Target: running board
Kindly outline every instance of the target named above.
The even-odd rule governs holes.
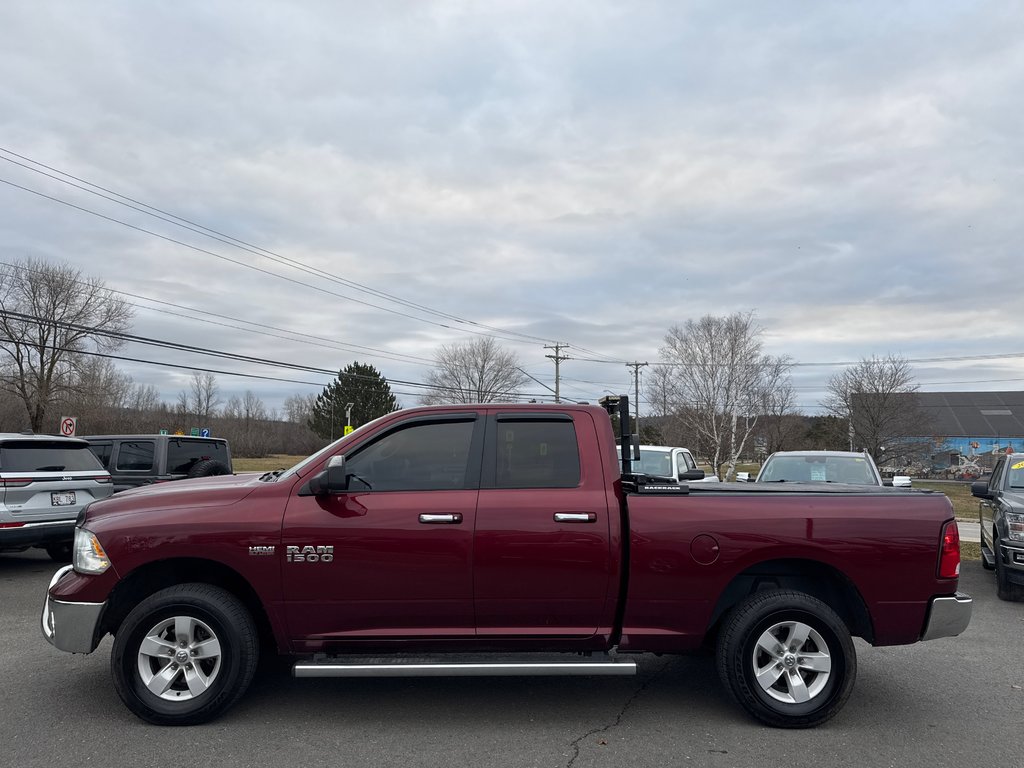
[[[987,568],[990,570],[996,568],[995,555],[993,554],[983,546],[981,546],[981,556]]]
[[[297,678],[330,677],[449,677],[504,676],[634,676],[638,670],[634,660],[604,660],[553,660],[548,656],[529,661],[481,660],[468,661],[454,656],[450,659],[408,659],[394,658],[326,657],[321,660],[298,662],[293,666],[293,675]]]

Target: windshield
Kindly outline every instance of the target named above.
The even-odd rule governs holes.
[[[819,482],[861,485],[880,485],[868,461],[863,456],[852,456],[792,455],[770,457],[757,482]]]
[[[1015,489],[1024,489],[1024,460],[1018,460],[1010,466],[1007,483],[1007,487]]]
[[[672,464],[672,456],[671,452],[645,449],[640,448],[640,459],[638,471],[643,474],[666,477],[675,477]]]

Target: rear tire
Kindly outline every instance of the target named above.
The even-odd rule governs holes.
[[[111,666],[116,690],[128,708],[141,719],[158,725],[189,725],[207,722],[219,716],[237,702],[251,683],[259,656],[258,632],[249,611],[234,595],[217,586],[194,583],[166,588],[145,599],[130,612],[118,630],[112,647]]]
[[[820,600],[801,592],[773,590],[752,595],[737,605],[724,620],[717,647],[717,665],[720,676],[733,698],[756,719],[773,727],[804,728],[819,725],[839,712],[851,694],[856,675],[856,654],[848,628],[839,616]]]

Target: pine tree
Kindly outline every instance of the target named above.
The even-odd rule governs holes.
[[[351,425],[357,427],[381,416],[399,409],[400,407],[387,382],[376,368],[370,365],[354,362],[340,371],[337,378],[326,386],[313,405],[308,426],[322,438],[337,438],[342,436],[347,422],[345,413],[347,404],[352,402]]]

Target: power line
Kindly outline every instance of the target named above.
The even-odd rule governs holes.
[[[276,273],[262,268],[156,232],[104,214],[48,194],[29,188],[6,179],[0,178],[0,182],[12,187],[128,228],[221,260],[291,283],[354,303],[377,309],[399,316],[450,330],[457,330],[481,336],[517,343],[527,343],[527,339],[513,338],[467,329],[457,329],[448,324],[419,317],[378,305]],[[538,337],[530,337],[540,341],[544,341]]]
[[[49,325],[81,331],[111,339],[220,358],[336,377],[343,377],[377,381],[375,377],[293,363],[205,348],[187,344],[120,332],[109,331],[93,327],[0,309],[0,315],[24,322]],[[390,383],[429,390],[440,390],[454,392],[462,392],[459,388],[398,379],[384,379]],[[514,392],[509,394],[517,397],[550,398],[547,394]],[[186,366],[180,366],[187,370],[207,370]],[[131,358],[123,358],[135,362],[146,362],[148,361]],[[0,338],[0,341],[18,342],[11,338]],[[80,350],[68,349],[61,351],[77,352]]]
[[[371,357],[379,357],[397,362],[411,362],[418,365],[433,365],[433,361],[429,359],[352,343],[335,340],[230,316],[116,289],[106,288],[110,292],[120,295],[176,308],[188,312],[201,314],[251,325],[256,328],[273,330],[292,335],[283,336],[249,328],[245,328],[215,321],[137,304],[133,302],[127,302],[138,308],[167,314],[214,325],[277,338],[348,352],[355,352]],[[23,265],[0,261],[0,266],[41,274],[39,270],[33,270]],[[87,285],[86,281],[74,280],[77,285]]]
[[[56,176],[0,154],[0,159],[22,168],[176,226],[289,267],[327,279],[333,282],[357,289],[398,304],[459,323],[478,327],[497,333],[516,336],[525,341],[547,341],[542,338],[474,321],[421,304],[407,300],[393,294],[324,271],[300,261],[227,234],[122,194],[0,146],[0,151],[60,175]],[[394,311],[371,303],[370,306],[386,311]],[[75,184],[67,179],[74,179],[82,184]]]

